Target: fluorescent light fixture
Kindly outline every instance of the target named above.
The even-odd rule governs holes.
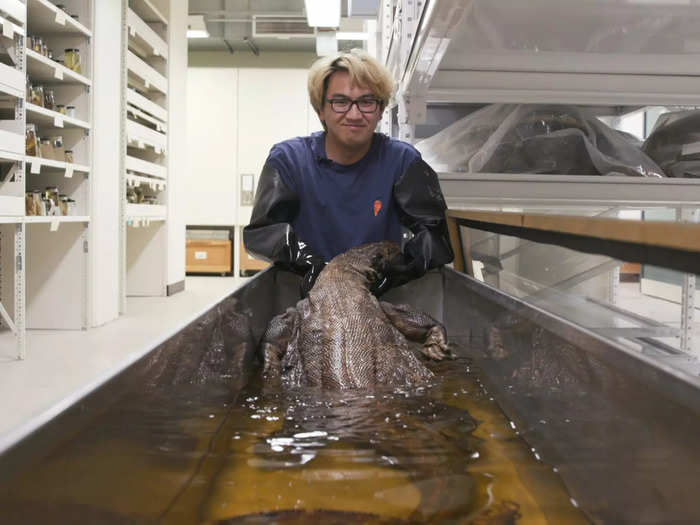
[[[189,15],[188,17],[187,38],[209,38],[210,35],[206,28],[205,20],[203,15]]]
[[[369,34],[365,32],[337,32],[336,35],[338,40],[350,40],[365,41],[369,39]]]
[[[308,24],[311,27],[331,27],[335,28],[340,26],[341,5],[340,0],[305,0],[305,7]]]

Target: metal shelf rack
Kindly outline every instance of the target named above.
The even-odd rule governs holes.
[[[397,90],[380,129],[412,143],[416,139],[416,125],[426,121],[429,105],[483,105],[493,103],[527,103],[584,105],[595,107],[598,115],[624,115],[645,106],[700,106],[700,76],[697,67],[699,57],[695,28],[700,21],[700,11],[684,3],[592,1],[575,3],[541,0],[524,4],[507,0],[381,0],[379,13],[380,57],[396,78]],[[447,167],[435,166],[449,207],[467,210],[561,211],[568,214],[585,208],[585,214],[599,213],[616,208],[673,208],[683,217],[700,207],[700,180],[686,179],[653,180],[630,177],[567,176],[522,174],[458,173]],[[694,276],[682,288],[682,327],[690,327],[693,319]],[[686,328],[681,335],[683,348],[689,348],[693,333]],[[610,296],[613,301],[617,293],[617,275],[612,271]],[[660,36],[673,34],[673,44]]]

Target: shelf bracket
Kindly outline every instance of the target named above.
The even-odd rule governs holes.
[[[414,141],[415,124],[425,122],[426,114],[426,99],[423,97],[403,93],[398,95],[398,111],[399,139],[409,142]]]
[[[0,301],[0,316],[11,331],[16,335],[17,335],[17,330],[16,326],[12,320],[4,307]]]

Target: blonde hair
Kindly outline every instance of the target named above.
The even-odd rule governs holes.
[[[319,59],[311,66],[308,79],[308,88],[311,105],[319,115],[323,105],[330,76],[337,71],[347,71],[350,76],[351,83],[367,87],[381,100],[382,108],[386,107],[392,94],[393,88],[393,81],[389,70],[370,55],[361,49],[353,49],[348,52],[342,52],[335,55],[326,56]]]

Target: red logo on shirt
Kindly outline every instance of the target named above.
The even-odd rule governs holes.
[[[373,205],[374,215],[376,217],[378,215],[382,208],[382,202],[379,200],[375,200]]]

